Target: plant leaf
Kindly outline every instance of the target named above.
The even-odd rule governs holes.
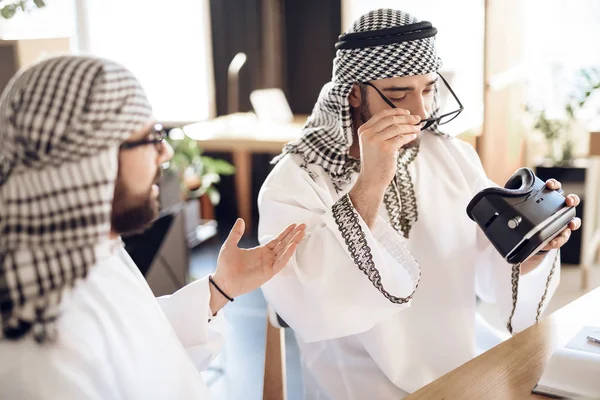
[[[220,177],[218,174],[210,172],[202,176],[202,185],[206,187],[212,186],[213,184],[221,182],[220,181]]]
[[[209,187],[206,192],[206,193],[209,198],[209,199],[214,206],[218,205],[220,201],[220,194],[216,188],[214,187]]]
[[[202,161],[205,166],[209,171],[222,175],[231,175],[235,173],[235,167],[228,162],[224,160],[211,158],[212,157],[202,156]]]
[[[3,7],[0,11],[0,14],[3,18],[8,19],[12,18],[16,13],[17,8],[16,6],[11,4],[12,5],[7,5]]]

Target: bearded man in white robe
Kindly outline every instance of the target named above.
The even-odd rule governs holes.
[[[298,141],[287,144],[259,194],[259,239],[267,243],[287,224],[295,220],[307,224],[307,235],[281,273],[262,287],[267,301],[296,334],[301,354],[307,399],[399,399],[473,358],[479,352],[510,335],[506,332],[492,334],[476,313],[477,299],[496,304],[509,329],[520,330],[536,322],[559,283],[560,260],[558,250],[568,239],[571,231],[581,227],[577,218],[541,252],[519,266],[509,266],[466,213],[466,207],[477,192],[494,184],[487,178],[477,153],[469,144],[444,134],[442,125],[458,115],[462,107],[455,95],[456,111],[443,115],[439,113],[438,87],[446,83],[438,72],[442,64],[435,47],[436,28],[401,11],[380,9],[361,16],[337,42],[332,81],[325,85]],[[572,194],[566,199],[567,206],[576,206],[580,200]],[[560,189],[559,183],[551,179],[546,185],[551,189]],[[516,270],[516,283],[510,278]]]
[[[161,167],[174,153],[165,141],[164,132],[154,121],[152,109],[137,79],[126,69],[111,61],[88,57],[57,57],[31,66],[13,78],[0,99],[0,379],[2,399],[142,399],[208,399],[208,391],[199,372],[209,364],[222,345],[226,324],[220,311],[233,298],[259,287],[283,267],[302,238],[304,226],[291,225],[269,244],[246,250],[236,247],[244,231],[244,221],[238,220],[221,250],[215,274],[190,284],[171,295],[155,299],[145,279],[126,252],[118,235],[143,228],[158,216],[158,183]]]

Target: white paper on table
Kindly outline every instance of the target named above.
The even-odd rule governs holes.
[[[536,393],[574,398],[588,397],[600,399],[600,344],[593,343],[587,340],[587,336],[600,337],[600,328],[587,326],[580,330],[564,347],[556,349],[553,353],[543,374],[534,391]]]

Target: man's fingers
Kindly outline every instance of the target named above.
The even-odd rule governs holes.
[[[415,115],[408,115],[404,116],[391,116],[383,118],[363,132],[371,136],[375,136],[379,137],[380,134],[387,130],[391,127],[400,126],[404,126],[420,130],[420,127],[416,125],[420,123],[420,117]]]
[[[305,227],[307,226],[299,226],[296,231],[296,232],[290,241],[290,243],[300,243],[304,238],[306,234]]]
[[[286,228],[275,238],[268,242],[266,246],[271,250],[273,250],[278,243],[284,238],[292,231],[296,228],[296,224],[291,224]]]
[[[370,139],[373,142],[382,142],[390,140],[402,135],[407,135],[416,134],[420,132],[420,127],[412,125],[391,125],[384,130],[371,136]]]
[[[228,245],[237,246],[243,235],[245,230],[245,224],[244,219],[238,218],[236,222],[232,228],[224,244],[224,245]]]
[[[289,245],[290,244],[294,243],[298,244],[299,243],[303,240],[305,236],[305,232],[303,228],[299,230],[295,230],[294,234],[293,235],[289,240],[280,242],[276,248],[274,249],[274,253],[276,257],[276,258],[280,257],[283,252]]]
[[[416,134],[408,134],[406,135],[401,135],[387,141],[386,140],[386,144],[392,148],[396,149],[400,149],[400,148],[416,139],[417,139],[418,135]]]
[[[561,234],[551,241],[550,246],[553,248],[559,248],[563,246],[569,239],[571,235],[571,230],[567,228]]]
[[[391,108],[382,111],[374,115],[364,124],[359,128],[359,133],[364,131],[368,129],[374,125],[382,119],[391,116],[403,116],[411,114],[408,110],[397,108]]]
[[[560,182],[555,179],[550,179],[546,181],[546,185],[549,189],[554,190],[558,190],[562,187]]]
[[[582,223],[580,218],[576,217],[570,222],[568,226],[571,231],[575,231],[581,228],[581,223]]]
[[[297,243],[293,242],[287,246],[283,252],[276,260],[273,265],[273,271],[275,275],[279,272],[285,267],[296,250],[297,246]]]
[[[279,241],[273,249],[274,253],[278,256],[289,244],[289,243],[293,241],[297,234],[304,234],[304,230],[307,226],[305,224],[301,224],[287,234],[283,239]]]
[[[568,228],[566,229],[565,229],[561,235],[560,234],[559,240],[564,240],[563,246],[568,240],[569,240],[572,234],[572,231]]]
[[[567,196],[565,202],[567,206],[571,207],[575,207],[579,205],[580,201],[580,200],[579,196],[572,194],[571,194]]]

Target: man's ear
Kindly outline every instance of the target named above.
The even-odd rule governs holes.
[[[357,83],[355,83],[352,88],[348,97],[350,107],[356,108],[360,107],[362,100],[362,95],[360,85]]]

